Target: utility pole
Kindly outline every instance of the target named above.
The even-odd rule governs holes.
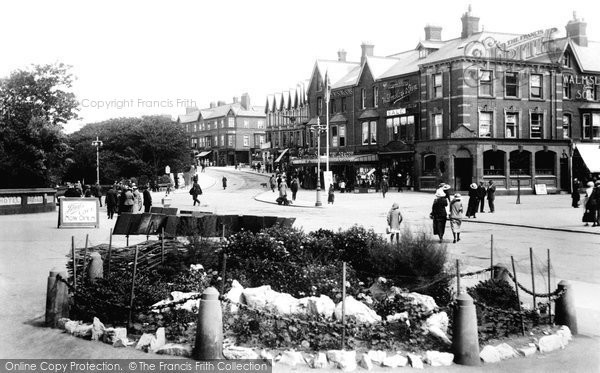
[[[97,185],[100,185],[99,174],[99,146],[100,148],[103,144],[103,142],[98,139],[98,136],[95,141],[92,142],[92,145],[96,147],[96,174],[97,178],[96,179]]]

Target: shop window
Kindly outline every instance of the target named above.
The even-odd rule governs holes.
[[[433,98],[439,98],[443,97],[442,84],[443,84],[442,73],[438,73],[433,75]]]
[[[377,142],[376,129],[376,121],[371,121],[369,122],[363,122],[362,125],[362,144],[365,145],[376,144]]]
[[[506,152],[500,151],[488,150],[483,153],[483,167],[484,165],[483,174],[486,176],[492,176],[505,175],[505,160]]]
[[[510,168],[510,175],[531,175],[531,153],[527,151],[516,150],[511,152],[509,156]]]
[[[491,70],[481,70],[480,72],[479,87],[479,95],[488,96],[492,96],[493,94],[493,86],[492,81],[493,75]]]
[[[535,153],[535,171],[536,175],[555,175],[555,161],[556,153],[551,151],[540,151]]]
[[[505,75],[505,93],[506,97],[511,97],[515,98],[518,97],[518,73],[514,72],[506,72]]]
[[[531,74],[530,79],[530,97],[533,98],[543,98],[542,95],[542,75],[540,74]]]
[[[373,89],[373,107],[377,108],[378,107],[379,89],[377,86],[374,86]]]
[[[346,145],[345,143],[345,139],[346,127],[344,126],[339,126],[339,145],[340,147],[344,147]]]
[[[530,117],[530,138],[535,139],[540,139],[542,138],[543,116],[542,114],[538,113],[532,113]]]
[[[595,140],[600,139],[600,113],[587,113],[583,115],[583,139],[593,139]]]
[[[338,127],[336,126],[331,126],[331,132],[330,130],[331,136],[331,145],[334,147],[338,147]]]
[[[506,113],[505,118],[505,122],[506,132],[505,137],[508,138],[516,138],[518,135],[518,128],[519,130],[518,121],[518,114],[516,113]]]
[[[366,91],[363,87],[363,89],[361,89],[361,109],[365,109],[366,107]]]
[[[435,154],[427,154],[423,156],[423,175],[426,176],[431,176],[435,175],[436,165],[437,161],[436,156]]]
[[[492,137],[492,112],[480,112],[479,115],[479,137]]]
[[[563,136],[564,139],[567,139],[571,137],[571,130],[572,116],[569,114],[563,114],[563,120],[562,124]]]
[[[433,139],[438,139],[442,138],[442,130],[443,118],[442,114],[433,114],[432,119],[433,124],[432,128],[431,137]]]

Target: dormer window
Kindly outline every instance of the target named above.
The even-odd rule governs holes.
[[[419,51],[419,58],[424,58],[428,56],[429,52],[426,48],[421,48]]]
[[[571,58],[570,53],[566,52],[565,53],[562,58],[562,63],[563,67],[570,68],[572,67],[571,62]]]

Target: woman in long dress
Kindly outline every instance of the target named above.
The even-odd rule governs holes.
[[[469,197],[467,210],[466,215],[467,219],[471,217],[476,218],[476,214],[479,201],[478,196],[477,188],[477,184],[473,182],[470,186],[469,191]]]
[[[445,228],[447,217],[446,205],[448,206],[446,195],[442,190],[438,190],[435,195],[435,199],[432,206],[431,218],[433,219],[433,231],[435,235],[438,235],[440,243],[443,241],[443,237],[445,232]]]

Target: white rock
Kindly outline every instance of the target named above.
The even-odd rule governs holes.
[[[126,347],[131,344],[127,337],[124,338],[121,338],[115,339],[112,345],[116,348],[121,347]]]
[[[190,267],[190,271],[204,271],[204,268],[202,264],[191,264]]]
[[[383,366],[394,368],[397,367],[403,367],[407,365],[408,363],[408,358],[405,357],[399,354],[394,354],[396,355],[389,356],[384,359],[382,363]]]
[[[356,351],[334,350],[330,350],[326,353],[329,361],[336,365],[336,367],[344,371],[351,371],[355,370],[357,366],[356,361]]]
[[[81,323],[82,322],[76,321],[66,321],[64,325],[64,330],[70,334],[74,334],[74,333],[77,328]]]
[[[432,366],[448,366],[452,365],[454,357],[453,353],[448,353],[436,351],[426,351],[425,361]]]
[[[398,321],[404,321],[408,320],[408,313],[409,312],[405,311],[400,313],[395,313],[394,315],[390,315],[386,316],[386,320],[389,322]]]
[[[140,337],[135,347],[136,349],[141,350],[145,348],[150,346],[153,340],[157,339],[156,338],[153,334],[145,333]]]
[[[91,340],[100,340],[105,332],[105,327],[103,323],[96,317],[94,317],[92,325],[91,338]]]
[[[502,344],[495,346],[502,360],[513,358],[517,356],[518,356],[518,354],[516,350],[511,346],[505,343],[502,343]]]
[[[260,287],[243,289],[242,293],[243,297],[242,297],[244,304],[248,304],[246,305],[257,308],[264,308],[267,304],[270,297],[270,293],[272,292],[270,285],[265,285]]]
[[[249,348],[237,346],[230,346],[223,350],[223,355],[228,359],[260,359],[259,355],[253,350]]]
[[[165,329],[164,327],[159,327],[156,332],[155,338],[151,340],[149,349],[154,352],[162,347],[166,344],[166,340]]]
[[[269,360],[273,361],[274,360],[274,356],[269,352],[265,349],[262,349],[259,354],[260,359]]]
[[[358,301],[351,296],[346,296],[346,310],[345,315],[355,317],[358,322],[363,323],[375,323],[381,321],[381,316],[377,315],[377,313],[362,302]],[[337,320],[341,320],[342,310],[342,301],[336,307],[335,311],[335,315]]]
[[[499,352],[496,347],[490,345],[486,345],[480,352],[479,356],[480,356],[484,363],[496,363],[501,361],[501,356]]]
[[[288,366],[294,367],[305,364],[305,361],[303,356],[300,352],[294,351],[284,351],[281,355],[281,356],[278,362],[281,364],[290,365]]]
[[[229,299],[230,300],[234,303],[243,303],[242,294],[242,293],[244,289],[242,285],[236,280],[233,280],[232,284],[232,288],[225,294],[225,298]],[[236,304],[230,304],[230,312],[234,313],[238,313],[237,312],[239,308]]]
[[[190,312],[195,312],[199,306],[199,299],[194,300],[190,300],[182,304],[177,305],[175,309],[182,309],[186,310]],[[199,292],[186,292],[186,293],[178,291],[174,291],[170,293],[173,301],[179,301],[186,298],[199,295]]]
[[[267,307],[278,313],[284,315],[297,314],[303,312],[302,308],[298,299],[287,293],[279,293],[274,291],[268,295],[270,296],[267,300]]]
[[[430,312],[434,311],[437,307],[435,300],[430,296],[421,294],[414,292],[410,292],[412,293],[407,293],[401,294],[405,297],[410,300],[411,304],[415,305],[420,304],[424,306],[423,311],[426,312]]]
[[[437,327],[436,326],[432,326],[428,328],[427,333],[432,334],[430,335],[434,336],[447,345],[451,345],[452,343],[451,341],[445,333]]]
[[[448,333],[448,327],[449,321],[448,316],[446,312],[439,312],[430,316],[426,319],[424,324],[427,328],[436,327],[444,333]]]
[[[385,351],[379,350],[369,350],[367,354],[371,361],[377,364],[381,365],[386,357],[387,357],[387,353]]]
[[[60,330],[65,330],[65,326],[68,322],[72,321],[68,318],[60,318],[57,322],[57,328],[62,329]]]
[[[572,335],[570,330],[568,326],[563,325],[557,330],[555,334],[561,337],[562,342],[565,347],[572,339]]]
[[[545,353],[564,348],[563,340],[561,336],[554,334],[552,335],[544,336],[539,339],[538,344],[539,351],[542,353]]]
[[[322,352],[318,352],[315,357],[311,360],[310,367],[316,369],[323,369],[328,367],[329,365],[326,354]]]
[[[82,338],[86,337],[91,336],[93,326],[89,324],[81,324],[83,325],[78,325],[73,332],[73,335],[77,337],[82,337]]]
[[[103,340],[105,343],[112,344],[118,339],[127,337],[127,329],[124,327],[118,327],[112,328],[106,328],[103,336]]]
[[[424,365],[421,356],[414,354],[410,354],[410,352],[407,356],[411,366],[412,367],[416,369],[424,369]]]
[[[537,352],[537,348],[534,346],[524,346],[526,347],[522,347],[517,350],[520,355],[526,357],[532,356],[533,355]]]
[[[359,366],[367,370],[371,370],[373,368],[373,364],[371,360],[368,355],[363,353],[360,358],[359,362]]]
[[[188,357],[192,357],[192,347],[189,345],[178,344],[172,343],[168,343],[159,348],[154,352],[157,354],[164,355],[168,355]]]
[[[320,297],[308,297],[308,308],[309,314],[317,316],[323,316],[327,318],[332,318],[335,311],[335,304],[331,298],[325,295],[321,295]]]

